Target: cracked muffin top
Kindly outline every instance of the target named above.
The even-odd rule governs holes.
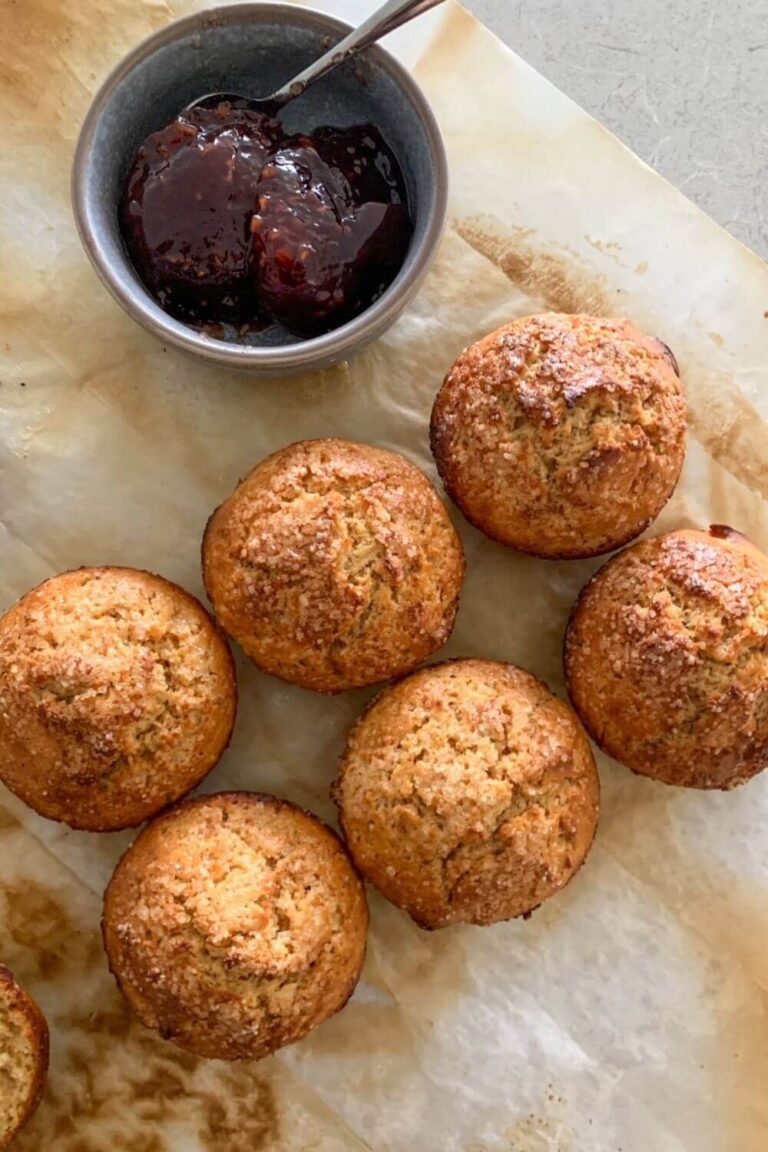
[[[435,488],[415,466],[396,453],[337,439],[296,442],[261,462],[212,516],[206,530],[203,547],[204,582],[219,622],[262,670],[304,687],[331,693],[379,682],[408,672],[446,642],[453,628],[464,571],[463,549]]]
[[[351,730],[333,791],[350,852],[361,873],[424,928],[436,928],[461,922],[484,925],[526,914],[565,885],[581,866],[594,838],[599,810],[599,777],[589,743],[576,715],[536,677],[512,665],[471,658],[422,669],[379,696]]]
[[[43,1093],[48,1066],[49,1046],[48,1025],[38,1005],[16,981],[10,971],[0,963],[0,1149],[5,1149],[35,1110]]]
[[[223,793],[187,801],[154,821],[122,858],[106,891],[102,930],[110,966],[124,995],[143,1023],[185,1049],[205,1057],[231,1060],[260,1058],[302,1037],[345,1004],[357,983],[364,958],[368,916],[363,886],[337,836],[318,819],[287,802],[254,793]]]
[[[551,558],[574,558],[598,554],[617,548],[641,533],[659,513],[675,488],[684,459],[686,418],[684,395],[675,358],[665,344],[640,332],[626,320],[551,313],[515,320],[465,350],[450,371],[435,401],[431,423],[432,449],[446,490],[470,522],[492,538],[524,552]]]
[[[106,831],[137,825],[192,789],[217,762],[229,740],[235,717],[236,689],[233,664],[225,641],[200,603],[183,589],[154,574],[126,568],[85,568],[55,576],[28,593],[0,619],[0,780],[40,814],[82,829]]]
[[[712,526],[708,531],[678,530],[637,543],[604,565],[584,589],[572,613],[565,644],[565,666],[570,697],[592,737],[609,754],[634,771],[677,786],[729,789],[746,781],[768,765],[768,559],[742,535],[725,526]]]

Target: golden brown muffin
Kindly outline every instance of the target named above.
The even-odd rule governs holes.
[[[593,738],[602,749],[634,771],[670,784],[707,789],[736,787],[763,769],[768,761],[768,559],[742,535],[725,526],[712,526],[708,532],[682,529],[639,542],[606,563],[585,587],[572,613],[565,641],[565,669],[571,700]]]
[[[364,959],[368,917],[364,888],[337,836],[315,817],[275,797],[246,793],[224,793],[186,801],[152,823],[122,858],[106,891],[102,932],[110,966],[125,997],[144,1024],[185,1049],[205,1057],[229,1060],[260,1058],[299,1039],[344,1006],[357,983]]]
[[[28,593],[0,621],[0,780],[40,814],[82,829],[104,831],[137,825],[193,788],[217,762],[230,738],[236,711],[236,686],[232,659],[225,641],[201,604],[184,590],[156,575],[127,568],[85,568],[55,576]]]
[[[527,914],[566,884],[583,863],[596,831],[599,807],[599,778],[588,740],[572,710],[533,675],[514,666],[473,658],[425,668],[380,694],[351,731],[333,792],[351,855],[362,874],[425,929],[463,922],[484,925]]]
[[[49,1054],[49,1037],[47,1023],[38,1005],[18,984],[9,970],[0,963],[0,1149],[5,1149],[37,1108],[45,1086]]]
[[[447,491],[469,521],[490,537],[519,550],[544,557],[577,558],[613,550],[640,534],[661,510],[675,488],[684,459],[686,417],[684,396],[675,359],[665,344],[638,331],[629,321],[552,313],[523,318],[501,328],[461,353],[436,399],[431,420],[431,447]]]
[[[463,549],[439,496],[425,476],[402,456],[366,445],[331,439],[295,443],[262,461],[210,518],[203,544],[204,581],[219,622],[262,670],[304,687],[330,693],[374,683],[406,673],[447,641],[454,623],[464,571]]]

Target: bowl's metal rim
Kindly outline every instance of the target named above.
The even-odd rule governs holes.
[[[377,301],[349,323],[322,336],[278,347],[253,347],[217,341],[193,330],[164,313],[138,281],[133,289],[123,282],[103,249],[87,207],[86,178],[94,138],[105,103],[125,76],[154,52],[184,35],[213,26],[223,17],[239,23],[290,16],[314,25],[318,20],[333,33],[346,34],[351,26],[333,16],[304,5],[258,1],[221,5],[184,16],[145,38],[118,62],[97,90],[81,127],[74,154],[71,179],[71,199],[76,226],[86,254],[109,293],[137,322],[162,340],[195,355],[220,364],[274,374],[300,371],[345,359],[357,347],[378,337],[392,324],[417,291],[432,264],[445,228],[448,202],[448,163],[444,141],[433,111],[421,87],[402,64],[378,44],[365,50],[390,74],[405,91],[425,125],[436,172],[435,193],[416,262],[400,275]],[[125,270],[133,275],[126,253]]]

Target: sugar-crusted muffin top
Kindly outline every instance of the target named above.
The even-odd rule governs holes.
[[[111,966],[124,993],[144,1023],[198,1054],[227,1059],[260,1057],[300,1037],[343,1005],[357,981],[365,952],[367,910],[363,888],[338,838],[316,818],[281,800],[252,793],[223,793],[186,802],[154,822],[123,857],[107,890],[103,930]]]
[[[684,457],[686,420],[684,395],[674,355],[658,340],[643,334],[627,321],[547,312],[511,322],[469,347],[460,355],[436,398],[431,421],[432,450],[448,493],[472,523],[492,537],[521,550],[544,556],[569,557],[592,555],[618,547],[640,533],[659,512],[675,488]]]
[[[464,570],[463,548],[434,487],[416,467],[394,452],[334,439],[295,443],[261,462],[214,514],[206,531],[203,553],[205,583],[219,621],[263,670],[318,691],[333,692],[377,682],[407,672],[447,640],[454,622]]]
[[[200,603],[182,589],[154,574],[125,568],[86,568],[58,575],[31,591],[0,619],[0,778],[41,814],[87,829],[111,829],[137,824],[193,787],[219,758],[229,738],[237,705],[234,671],[227,645]]]
[[[458,922],[485,924],[527,913],[564,885],[581,864],[591,844],[598,816],[599,780],[588,741],[573,711],[534,676],[511,665],[473,659],[424,668],[380,695],[351,732],[334,789],[343,829],[355,862],[367,878],[423,925],[431,928]]]
[[[714,526],[709,532],[679,530],[641,541],[608,562],[585,588],[573,612],[566,638],[566,671],[571,698],[592,736],[607,752],[636,771],[673,784],[705,788],[728,788],[744,782],[768,764],[768,559],[742,536],[725,527]]]

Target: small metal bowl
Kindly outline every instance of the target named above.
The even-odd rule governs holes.
[[[402,270],[384,294],[354,320],[322,336],[301,340],[279,329],[269,329],[250,344],[214,339],[174,319],[160,308],[139,279],[128,256],[119,229],[117,208],[129,166],[141,142],[201,94],[213,91],[236,91],[255,96],[268,94],[348,32],[349,26],[334,18],[293,4],[244,3],[206,10],[173,23],[144,41],[119,64],[97,93],[82,128],[74,159],[72,198],[78,230],[87,253],[109,292],[138,322],[166,342],[220,365],[246,369],[263,376],[289,375],[323,367],[348,358],[387,329],[415,294],[435,255],[444,227],[447,196],[447,161],[438,126],[423,93],[405,69],[378,45],[323,79],[283,110],[282,117],[289,131],[309,131],[323,124],[345,126],[366,121],[376,124],[391,145],[406,175],[414,233]]]

